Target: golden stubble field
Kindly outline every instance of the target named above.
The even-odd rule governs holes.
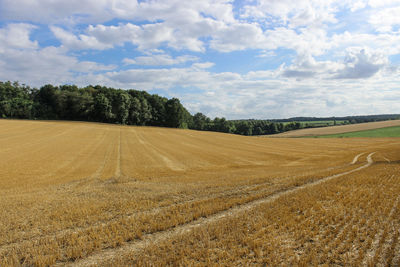
[[[399,173],[400,139],[297,139],[248,137],[216,133],[164,128],[122,126],[91,123],[0,120],[0,266],[28,266],[69,265],[73,266],[180,265],[247,265],[251,264],[296,265],[400,265],[400,244],[399,240],[400,218],[399,204],[400,186]]]

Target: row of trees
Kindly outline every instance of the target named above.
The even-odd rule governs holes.
[[[155,94],[152,95],[144,91],[115,89],[97,85],[80,88],[74,85],[64,85],[60,86],[46,85],[38,89],[14,82],[0,82],[0,118],[43,119],[91,121],[132,125],[138,125],[161,126],[179,128],[187,128],[206,131],[214,131],[244,135],[262,135],[273,134],[308,127],[307,124],[302,124],[298,121],[324,120],[332,118],[316,118],[301,117],[278,121],[260,120],[229,120],[217,117],[212,120],[202,113],[198,113],[193,116],[186,110],[177,98],[168,99]],[[333,118],[347,120],[351,123],[392,119],[396,119],[400,115],[392,114],[385,115],[357,116],[338,118]]]
[[[380,121],[395,120],[400,119],[400,114],[380,114],[378,115],[358,115],[354,116],[334,117],[296,117],[285,119],[273,120],[271,121],[278,122],[295,122],[293,121],[301,122],[305,122],[322,121],[320,122],[327,121],[327,122],[334,121],[343,121],[350,124],[362,123]]]
[[[151,95],[143,91],[114,89],[101,86],[89,86],[82,88],[72,85],[55,86],[51,85],[46,85],[38,89],[17,83],[5,82],[0,82],[0,117],[5,118],[70,120],[91,121],[123,124],[136,125],[143,125],[162,126],[180,128],[188,128],[192,121],[192,117],[188,111],[183,107],[179,100],[175,98],[169,99],[156,95]]]
[[[279,122],[273,122],[266,120],[227,120],[224,118],[220,118],[216,117],[213,121],[202,113],[198,113],[193,116],[193,124],[192,128],[197,130],[214,131],[237,134],[244,135],[263,135],[274,134],[291,130],[299,129],[303,126],[298,122],[283,123]]]

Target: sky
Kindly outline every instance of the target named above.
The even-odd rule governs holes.
[[[0,81],[18,81],[29,86],[38,87],[48,84],[102,85],[117,88],[142,90],[170,98],[176,96],[191,113],[201,112],[210,117],[225,117],[229,119],[273,119],[300,116],[334,116],[400,113],[400,0],[241,0],[141,0],[0,0]]]

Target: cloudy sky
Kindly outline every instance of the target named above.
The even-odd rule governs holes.
[[[55,84],[75,84],[82,86],[97,84],[126,89],[133,88],[168,97],[178,97],[191,113],[202,112],[210,117],[223,116],[229,119],[248,118],[280,118],[296,116],[333,116],[387,113],[400,113],[400,0],[308,0],[245,0],[239,1],[217,0],[67,0],[0,0],[0,81],[12,80],[38,87],[48,83]]]

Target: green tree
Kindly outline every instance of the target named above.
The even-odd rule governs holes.
[[[199,112],[200,113],[196,113],[193,117],[193,129],[201,130],[205,130],[209,121],[209,118],[205,115],[204,114]]]
[[[166,108],[165,106],[166,114],[166,126],[170,127],[179,128],[187,128],[188,124],[188,114],[190,115],[186,110],[181,104],[178,98],[172,98],[166,102]]]
[[[140,125],[141,121],[141,103],[139,99],[135,97],[131,97],[130,102],[129,114],[128,119],[128,123],[131,125]]]
[[[116,116],[117,122],[122,124],[126,124],[127,120],[129,116],[130,103],[131,103],[130,95],[124,91],[120,90],[122,91],[118,91],[116,95]]]
[[[23,118],[32,118],[33,114],[33,109],[34,103],[31,97],[32,90],[27,86],[21,85],[17,82],[12,83],[10,82],[0,82],[0,117]]]
[[[141,105],[140,116],[140,125],[147,125],[151,124],[152,114],[152,108],[151,106],[146,99],[142,97],[140,100]]]
[[[50,84],[48,84],[42,87],[41,87],[37,95],[35,96],[37,97],[36,101],[37,101],[39,105],[37,107],[36,114],[39,118],[48,119],[55,119],[60,118],[58,114],[60,110],[59,106],[59,101],[58,88]]]
[[[97,121],[104,122],[109,122],[113,117],[114,119],[114,115],[112,112],[112,108],[110,100],[102,93],[99,93],[94,99],[94,107],[93,112],[95,117]]]

